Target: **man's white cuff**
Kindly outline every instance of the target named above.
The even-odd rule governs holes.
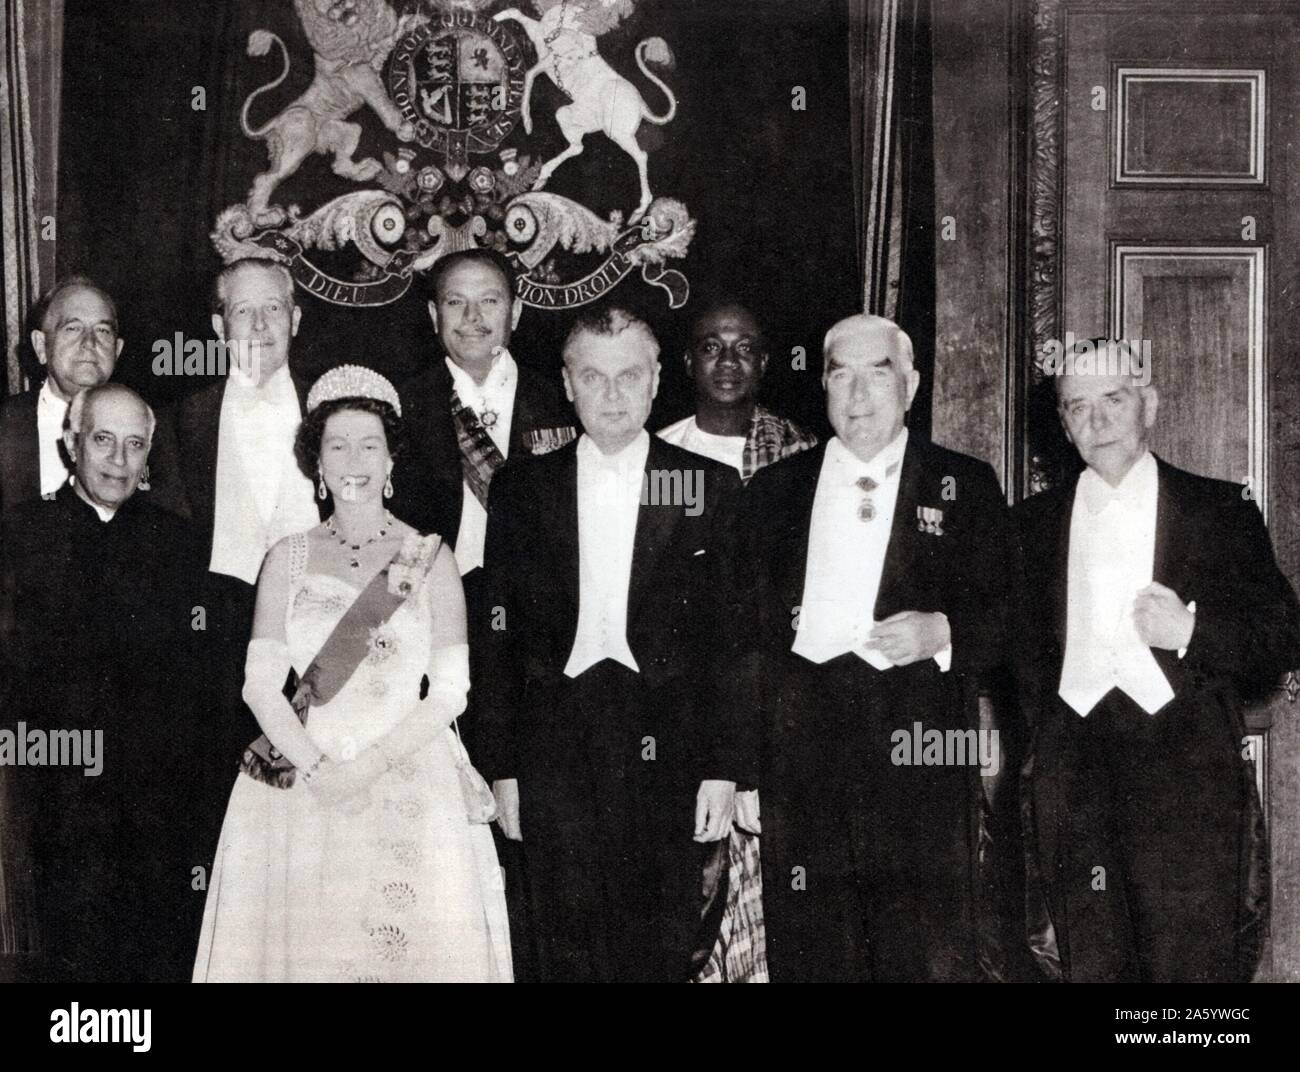
[[[1196,611],[1196,604],[1194,600],[1187,603],[1187,608],[1195,617]],[[1177,655],[1179,660],[1182,660],[1185,656],[1188,649],[1184,647],[1179,649],[1178,650]],[[1193,634],[1194,632],[1195,624],[1193,626]]]

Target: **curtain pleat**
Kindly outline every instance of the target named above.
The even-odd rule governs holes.
[[[858,249],[862,280],[862,306],[864,311],[887,316],[893,197],[897,160],[895,91],[896,81],[896,49],[900,0],[848,0],[850,13],[850,56],[853,97],[852,151],[854,155],[855,216],[858,229]]]
[[[0,230],[4,267],[5,386],[10,394],[25,386],[19,355],[29,310],[54,273],[55,234],[45,228],[43,217],[53,217],[61,74],[60,65],[63,0],[3,0],[3,17],[0,21],[0,199],[3,203]],[[17,970],[14,955],[34,952],[39,946],[32,901],[31,870],[21,818],[15,812],[11,769],[0,765],[0,978],[11,978]]]
[[[0,233],[3,242],[6,385],[11,394],[23,388],[23,371],[18,357],[28,310],[53,276],[55,236],[42,222],[54,213],[61,70],[60,66],[63,0],[4,0],[3,20],[0,24],[0,193],[4,199]]]
[[[58,174],[58,156],[63,73],[62,60],[64,0],[26,0],[26,64],[29,94],[29,111],[33,142],[35,186],[34,200],[37,219],[54,218],[57,212]],[[55,281],[56,239],[42,236],[37,245],[40,291],[48,289]]]
[[[934,257],[934,195],[930,45],[930,0],[848,0],[850,32],[851,143],[862,311],[896,320],[910,335],[923,383],[914,402],[909,426],[928,435],[933,347]]]
[[[867,312],[897,319],[900,310],[899,293],[908,270],[907,238],[915,208],[932,198],[933,179],[925,167],[929,159],[930,107],[928,55],[930,6],[928,0],[849,0],[852,111],[851,150],[853,155],[855,208],[862,282],[862,308]]]

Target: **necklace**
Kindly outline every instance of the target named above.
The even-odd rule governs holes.
[[[332,515],[324,521],[324,525],[327,531],[344,547],[350,549],[352,553],[349,564],[352,569],[360,569],[359,552],[366,546],[386,537],[394,520],[390,512],[385,511],[383,524],[377,533],[361,543],[350,543],[339,531]]]

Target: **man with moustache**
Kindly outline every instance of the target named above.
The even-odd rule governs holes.
[[[421,531],[439,533],[454,547],[472,625],[483,609],[483,562],[489,488],[496,472],[510,459],[546,453],[575,438],[572,412],[556,387],[533,370],[518,364],[508,348],[524,307],[514,292],[514,271],[508,259],[494,251],[480,248],[452,253],[438,260],[428,275],[428,311],[444,355],[399,388],[408,431],[405,454],[394,472],[393,512]],[[517,847],[498,838],[498,850],[506,879],[517,980],[531,981],[533,971],[523,874]],[[471,755],[476,755],[478,723],[473,692],[461,731]],[[478,682],[483,674],[477,646],[471,645],[472,679]]]
[[[900,762],[895,734],[922,728],[946,732],[978,729],[978,677],[1001,661],[1013,547],[998,481],[988,465],[910,435],[903,421],[919,382],[907,334],[883,317],[856,315],[836,323],[826,335],[823,379],[833,439],[759,472],[746,491],[740,557],[744,567],[737,625],[745,654],[735,667],[764,723],[762,772],[763,889],[768,958],[772,981],[931,981],[976,979],[981,973],[976,865],[982,802],[977,761],[916,766]]]
[[[1190,474],[1153,455],[1148,445],[1160,398],[1126,344],[1099,338],[1082,343],[1054,368],[1059,418],[1086,467],[1076,478],[1021,503],[1014,512],[1026,578],[1017,627],[1022,705],[1034,726],[1027,804],[1032,950],[1049,977],[1073,981],[1207,982],[1251,980],[1268,920],[1268,848],[1250,763],[1244,752],[1243,701],[1264,693],[1300,659],[1300,613],[1292,587],[1278,569],[1258,506],[1241,486]]]
[[[212,327],[218,338],[230,345],[228,376],[181,400],[176,409],[176,434],[186,491],[197,540],[207,570],[203,633],[213,647],[211,685],[219,691],[222,716],[195,771],[195,793],[203,799],[207,840],[214,851],[227,798],[244,748],[261,733],[241,697],[245,654],[251,631],[256,581],[266,552],[283,536],[317,525],[321,515],[315,487],[299,470],[292,449],[310,384],[294,374],[290,352],[301,318],[290,273],[280,262],[249,257],[223,267],[214,284]]]
[[[645,323],[620,309],[583,312],[564,343],[564,382],[585,433],[573,444],[501,471],[492,484],[487,541],[487,604],[493,616],[478,623],[485,672],[475,684],[481,727],[476,762],[494,784],[506,836],[524,843],[543,981],[686,981],[699,920],[700,874],[708,844],[730,835],[736,782],[752,783],[754,741],[746,713],[729,701],[724,678],[727,619],[724,541],[739,480],[731,470],[648,435],[643,427],[659,384],[658,343]],[[676,479],[680,502],[659,492]]]
[[[400,391],[410,433],[407,457],[400,462],[394,476],[394,512],[422,531],[437,531],[453,544],[472,612],[483,559],[487,495],[493,476],[513,456],[546,453],[573,439],[572,414],[556,388],[532,370],[518,364],[509,349],[512,332],[518,325],[523,306],[514,291],[514,272],[507,258],[490,249],[473,249],[450,254],[438,260],[430,271],[428,312],[445,356],[402,385]]]
[[[187,522],[154,506],[139,493],[155,428],[154,413],[130,388],[111,383],[82,390],[71,403],[65,442],[76,476],[51,498],[26,501],[5,514],[0,558],[0,702],[10,730],[71,731],[100,742],[93,766],[83,750],[81,766],[29,766],[20,771],[20,804],[30,826],[42,951],[37,978],[61,981],[184,981],[198,919],[189,909],[193,857],[187,795],[196,731],[209,717],[201,690],[195,688],[191,612],[197,599]]]
[[[733,467],[746,483],[760,468],[815,446],[818,438],[762,406],[757,399],[769,357],[768,341],[752,311],[737,302],[725,298],[706,304],[692,322],[689,347],[684,356],[686,371],[695,386],[696,413],[663,429],[657,434],[665,440]],[[725,858],[705,873],[711,877],[726,869],[725,905],[716,942],[697,979],[703,982],[759,982],[768,980],[762,918],[758,791],[744,787],[737,797],[737,826],[727,845]],[[705,896],[716,895],[708,883]]]

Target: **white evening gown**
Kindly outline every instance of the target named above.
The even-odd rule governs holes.
[[[450,728],[374,782],[369,803],[322,806],[299,781],[287,790],[271,787],[241,773],[231,794],[208,892],[193,981],[511,981],[512,973],[503,882],[489,826],[468,822],[456,765],[459,742]],[[379,641],[332,702],[312,709],[305,729],[318,747],[335,760],[365,748],[406,717],[417,700],[430,655],[430,585],[425,585],[378,630]],[[336,577],[308,572],[292,581],[286,624],[289,655],[301,675],[360,590]]]

